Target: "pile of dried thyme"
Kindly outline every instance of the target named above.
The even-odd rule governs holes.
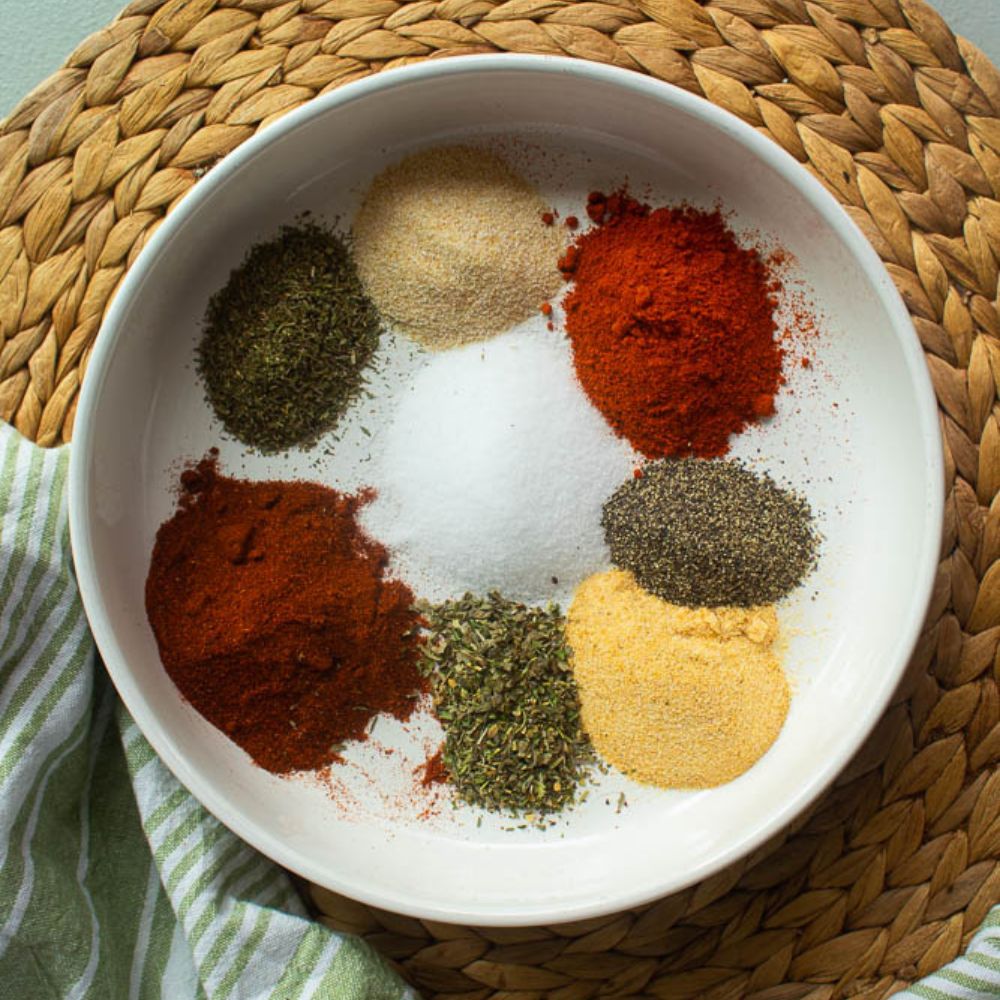
[[[377,312],[364,293],[349,248],[341,238],[312,222],[282,229],[275,239],[255,246],[208,305],[202,340],[196,354],[198,370],[204,381],[209,402],[227,431],[244,443],[267,454],[299,445],[309,445],[338,422],[363,385],[363,371],[377,348],[380,328]]]
[[[422,668],[430,677],[437,715],[446,731],[443,760],[460,797],[471,804],[521,815],[545,815],[560,810],[572,801],[594,752],[581,728],[579,698],[570,667],[562,614],[554,604],[544,609],[511,602],[495,592],[484,598],[466,594],[462,599],[434,605],[424,603],[418,606],[428,630],[422,653]]]

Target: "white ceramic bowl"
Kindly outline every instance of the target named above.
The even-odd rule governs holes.
[[[576,60],[522,56],[478,56],[420,64],[354,82],[288,115],[224,158],[168,218],[132,267],[106,318],[90,363],[77,418],[70,474],[71,526],[78,579],[97,643],[121,696],[143,732],[178,778],[220,819],[259,850],[310,880],[380,907],[435,919],[485,925],[566,921],[637,905],[707,877],[779,831],[826,787],[856,752],[890,700],[921,626],[935,570],[942,512],[942,468],[935,404],[919,346],[901,300],[873,250],[823,186],[779,148],[712,104],[640,75]],[[337,468],[300,453],[264,460],[221,438],[190,364],[205,303],[250,246],[304,209],[349,220],[365,184],[379,168],[417,146],[487,137],[510,151],[563,213],[579,208],[587,190],[629,181],[658,200],[722,201],[739,229],[757,229],[793,252],[800,284],[822,318],[822,335],[806,349],[815,364],[794,374],[775,421],[742,435],[734,449],[807,492],[826,536],[820,571],[781,611],[792,637],[785,659],[795,691],[788,722],[772,750],[744,776],[721,788],[695,793],[646,789],[609,775],[586,804],[550,830],[513,830],[464,808],[419,820],[420,797],[404,779],[431,738],[388,726],[386,740],[400,751],[386,763],[364,750],[333,792],[308,779],[282,780],[261,770],[186,705],[163,670],[143,607],[143,587],[155,530],[172,510],[177,463],[222,442],[223,465],[240,475],[337,479]]]

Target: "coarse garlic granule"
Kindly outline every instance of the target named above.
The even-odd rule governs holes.
[[[790,703],[789,687],[774,648],[779,633],[775,608],[689,608],[672,605],[642,590],[628,572],[615,570],[591,576],[578,587],[567,616],[567,637],[573,653],[572,662],[581,700],[583,725],[600,755],[635,780],[670,788],[705,788],[720,785],[744,773],[768,750],[782,728]]]
[[[541,219],[546,207],[535,189],[494,153],[473,147],[449,146],[423,150],[382,171],[371,184],[353,224],[355,260],[364,286],[382,316],[430,350],[440,350],[491,337],[538,313],[541,305],[559,291],[564,281],[556,265],[565,239],[560,227],[546,226]]]

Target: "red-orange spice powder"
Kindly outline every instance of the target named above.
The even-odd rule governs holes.
[[[704,212],[687,206],[652,209],[621,190],[609,195],[594,191],[588,198],[587,214],[598,225],[576,238],[558,263],[566,278],[576,282],[564,299],[567,333],[572,343],[576,372],[585,391],[616,432],[649,458],[690,454],[711,458],[728,452],[730,435],[775,412],[774,395],[783,383],[783,354],[774,318],[780,284],[757,249],[740,246],[720,211]]]

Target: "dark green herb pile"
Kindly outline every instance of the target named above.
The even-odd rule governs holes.
[[[819,541],[807,500],[778,486],[765,474],[756,474],[736,462],[687,459],[647,464],[641,477],[624,482],[604,505],[602,521],[614,564],[631,571],[642,588],[672,603],[689,606],[751,606],[774,603],[800,584],[816,565]]]
[[[338,421],[364,384],[363,372],[379,342],[379,320],[374,306],[364,294],[348,247],[341,238],[313,223],[283,228],[276,239],[253,247],[241,265],[232,272],[227,283],[209,302],[202,341],[197,352],[197,368],[205,383],[208,400],[227,431],[246,444],[263,452],[278,452],[296,445],[309,445]]]
[[[545,609],[518,604],[493,593],[484,598],[468,594],[460,600],[418,607],[428,630],[422,653],[422,669],[430,676],[437,714],[446,732],[443,760],[459,795],[470,804],[513,813],[543,815],[557,811],[572,801],[593,752],[581,728],[579,699],[570,668],[562,614],[554,604]]]

